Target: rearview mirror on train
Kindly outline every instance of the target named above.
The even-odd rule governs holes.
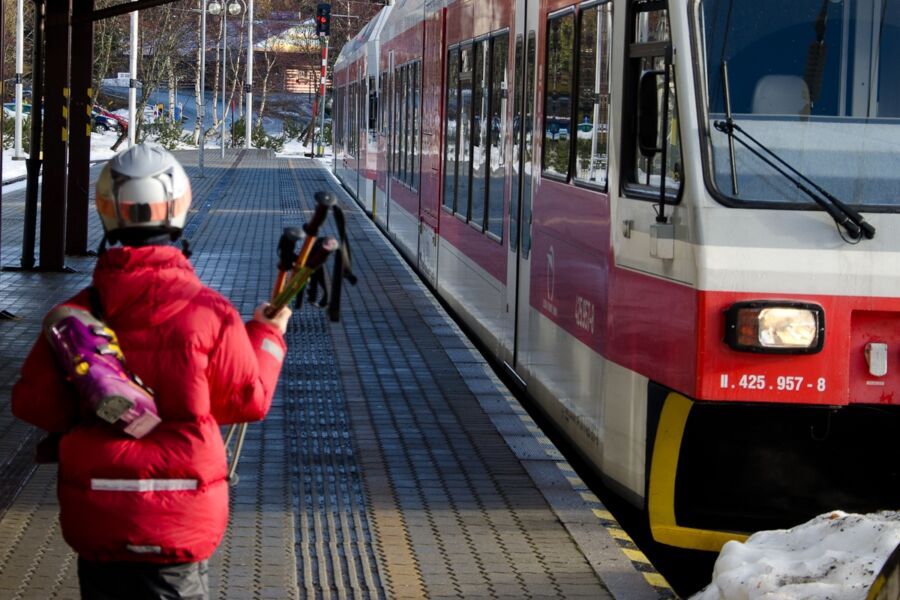
[[[648,70],[641,74],[638,87],[638,109],[637,113],[638,131],[638,144],[641,154],[647,158],[651,158],[662,149],[659,142],[659,78],[665,73],[657,70]]]

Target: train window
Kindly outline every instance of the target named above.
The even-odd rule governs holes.
[[[412,100],[411,87],[412,65],[408,64],[403,67],[403,82],[404,106],[403,153],[402,180],[408,184],[410,171],[411,139],[411,116]]]
[[[409,133],[410,144],[409,145],[409,166],[407,172],[407,182],[415,189],[417,186],[417,171],[416,166],[418,131],[418,62],[414,62],[409,66],[410,72],[410,77],[409,84],[410,88],[409,95],[410,102],[409,119],[410,124]]]
[[[368,109],[368,127],[370,135],[374,133],[377,125],[378,105],[378,100],[377,89],[374,76],[370,76],[368,82],[368,98],[369,102]]]
[[[459,49],[455,48],[448,51],[447,68],[447,77],[445,121],[444,173],[443,206],[452,211],[456,211],[457,171],[456,173],[459,136]]]
[[[465,218],[468,214],[471,180],[470,174],[471,158],[471,131],[473,68],[473,46],[469,44],[460,49],[460,117],[459,121],[460,127],[458,171],[457,203],[455,212]]]
[[[517,251],[519,233],[518,228],[519,194],[521,183],[521,155],[522,143],[521,136],[522,132],[523,98],[523,80],[524,42],[523,37],[520,33],[516,38],[514,64],[513,131],[513,140],[512,163],[513,173],[511,181],[511,190],[509,210],[510,232],[509,244],[512,251]]]
[[[386,125],[385,119],[386,111],[386,105],[388,104],[387,87],[387,72],[382,72],[379,77],[379,91],[378,114],[378,120],[377,127],[378,133],[383,135]]]
[[[418,189],[419,181],[419,164],[421,125],[422,116],[420,106],[421,99],[422,73],[422,63],[417,61],[414,65],[413,106],[414,123],[413,136],[413,170],[412,185],[414,189]]]
[[[356,98],[357,96],[356,92],[357,86],[356,82],[349,85],[348,108],[348,145],[347,152],[349,156],[354,157],[356,156],[355,144],[354,145],[355,137],[354,132],[356,120],[357,104]]]
[[[484,208],[486,191],[487,157],[488,106],[489,94],[487,93],[489,72],[489,40],[483,39],[475,43],[475,56],[473,87],[472,114],[472,152],[471,199],[468,214],[469,221],[481,230],[484,226]]]
[[[403,122],[402,117],[402,85],[401,70],[398,66],[394,72],[393,82],[394,90],[394,104],[392,114],[394,120],[392,125],[393,149],[393,161],[392,176],[399,177],[400,168],[401,144],[401,134]]]
[[[490,117],[487,126],[490,145],[488,155],[489,178],[487,206],[487,229],[490,234],[502,239],[503,227],[503,209],[506,163],[506,102],[508,51],[508,34],[494,37],[491,41],[490,111]]]
[[[575,10],[550,18],[547,29],[548,33],[545,75],[544,126],[542,154],[544,175],[564,179],[568,178],[570,161],[572,128],[571,121],[573,86],[575,33]]]
[[[611,3],[607,2],[581,11],[580,18],[577,112],[578,122],[576,129],[576,156],[574,177],[576,181],[597,185],[605,188],[607,182],[608,146],[609,67],[611,23]]]
[[[335,87],[333,93],[333,109],[332,113],[333,131],[333,153],[335,157],[339,156],[342,145],[341,144],[341,129],[340,118],[341,112],[340,108],[341,96],[341,88],[336,86]]]
[[[406,82],[408,74],[408,70],[405,65],[400,68],[400,129],[399,133],[400,143],[400,153],[397,171],[400,181],[406,181],[406,154],[409,149],[409,144],[407,136],[407,131],[409,131],[409,87]]]
[[[524,101],[525,106],[524,117],[523,147],[522,240],[522,256],[527,259],[531,247],[532,191],[533,181],[532,177],[533,165],[533,135],[536,67],[536,36],[534,31],[530,31],[527,39],[526,54],[526,83]]]
[[[681,151],[678,122],[675,79],[671,63],[671,50],[667,9],[660,8],[661,2],[638,2],[634,6],[632,35],[635,42],[629,46],[629,77],[627,91],[635,104],[626,101],[625,106],[635,106],[642,79],[651,85],[654,79],[657,83],[657,112],[660,120],[655,148],[641,147],[638,137],[638,120],[630,109],[624,118],[630,148],[624,155],[632,157],[625,161],[625,180],[630,184],[629,189],[640,194],[647,193],[655,199],[663,175],[667,193],[676,196],[681,184]],[[669,82],[668,90],[665,89],[664,80]],[[667,115],[666,122],[662,121],[663,114]],[[669,103],[663,106],[666,97]]]

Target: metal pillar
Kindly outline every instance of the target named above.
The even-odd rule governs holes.
[[[67,177],[68,108],[68,66],[70,50],[69,37],[69,17],[71,9],[70,0],[47,0],[46,39],[54,41],[54,51],[46,54],[45,71],[46,82],[45,117],[48,123],[43,133],[43,145],[44,161],[41,196],[40,268],[45,271],[65,269],[64,263]]]
[[[130,59],[129,104],[128,108],[129,112],[129,126],[128,135],[129,147],[134,146],[136,139],[137,120],[136,117],[136,105],[137,63],[139,50],[138,45],[138,11],[133,11],[130,17]]]
[[[227,61],[227,3],[223,2],[222,11],[222,97],[221,135],[221,157],[224,162],[225,156],[225,137],[226,125],[227,103],[226,99],[227,83],[226,75]]]
[[[46,17],[46,0],[34,0],[34,26],[32,80],[32,99],[30,143],[31,152],[26,162],[27,178],[21,268],[29,270],[35,267],[35,246],[39,180],[42,162],[41,144],[43,120],[44,75],[43,60],[43,42]]]
[[[83,255],[87,253],[88,216],[89,210],[91,113],[93,100],[92,82],[93,26],[90,16],[93,10],[94,0],[77,0],[73,6],[72,46],[70,83],[71,87],[70,110],[69,167],[68,178],[65,252],[69,255]]]
[[[206,15],[207,9],[206,0],[201,0],[200,4],[201,18],[201,35],[199,89],[200,87],[200,105],[198,108],[198,123],[200,132],[198,157],[199,173],[200,177],[205,177],[204,168],[205,130],[204,120],[206,107],[205,98],[206,78],[205,74],[206,70],[206,24],[207,20]]]
[[[15,106],[15,116],[14,159],[20,159],[24,158],[22,143],[23,111],[22,109],[23,97],[23,84],[22,79],[24,68],[24,0],[17,0],[16,25],[16,47]]]
[[[323,45],[320,84],[320,100],[319,104],[320,114],[320,125],[318,155],[323,157],[324,153],[325,110],[326,108],[326,86],[327,68],[328,50],[329,36],[321,35],[320,39]]]
[[[253,58],[253,51],[254,4],[253,0],[248,0],[247,6],[248,16],[248,40],[246,66],[246,83],[247,87],[246,96],[245,129],[245,148],[252,148],[252,116],[253,112],[252,108]]]

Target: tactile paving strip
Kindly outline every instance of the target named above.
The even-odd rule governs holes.
[[[366,501],[352,440],[349,418],[337,371],[329,325],[322,311],[305,305],[292,319],[286,339],[289,348],[281,379],[281,396],[286,410],[288,425],[286,435],[295,476],[294,489],[298,523],[297,563],[300,582],[305,598],[385,598],[379,575],[366,512]],[[300,226],[305,219],[303,211],[312,211],[312,194],[299,194],[296,185],[298,181],[289,164],[278,173],[283,226]]]
[[[348,205],[348,227],[354,250],[354,265],[361,282],[354,288],[347,288],[341,327],[333,329],[336,347],[347,348],[350,353],[338,357],[345,392],[352,407],[351,418],[371,504],[370,511],[389,597],[474,598],[609,598],[608,592],[546,502],[539,489],[494,426],[455,363],[462,360],[478,361],[468,351],[464,357],[454,351],[468,348],[455,330],[439,340],[429,323],[437,314],[432,300],[409,275],[397,254],[383,243],[374,228],[356,208]]]

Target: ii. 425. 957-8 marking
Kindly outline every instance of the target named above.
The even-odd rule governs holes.
[[[801,376],[780,375],[771,379],[763,374],[742,374],[735,380],[731,380],[728,374],[720,374],[720,389],[769,390],[787,392],[795,392],[807,389],[822,392],[826,391],[826,378],[820,377],[813,381]]]

